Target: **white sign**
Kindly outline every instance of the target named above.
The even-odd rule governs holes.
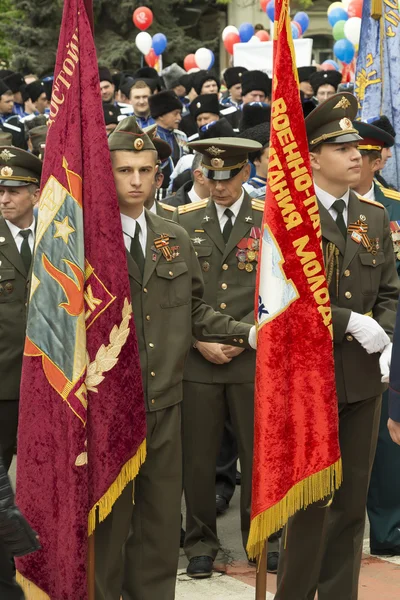
[[[273,41],[266,42],[244,43],[238,43],[234,45],[233,62],[234,66],[241,66],[251,70],[261,70],[265,72],[271,77],[273,68]],[[311,65],[312,57],[313,40],[309,38],[293,40],[294,44],[296,63],[297,67],[307,66]]]

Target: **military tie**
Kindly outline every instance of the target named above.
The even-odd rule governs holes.
[[[227,217],[227,220],[223,228],[222,232],[225,243],[225,245],[228,241],[233,228],[233,225],[232,218],[235,214],[228,208],[224,211],[224,215],[228,216]]]
[[[31,265],[32,258],[32,254],[31,249],[29,243],[29,235],[33,232],[29,229],[25,229],[27,230],[22,230],[18,233],[24,238],[21,245],[20,254],[25,267],[27,273],[28,273]]]
[[[340,231],[345,239],[346,239],[347,235],[347,228],[346,224],[344,220],[343,213],[346,206],[345,202],[343,199],[339,199],[334,202],[332,206],[335,210],[337,213],[336,223]]]
[[[141,231],[141,228],[138,222],[136,222],[136,225],[134,237],[132,239],[130,249],[130,253],[132,257],[136,263],[140,271],[142,276],[143,276],[145,260],[141,244],[139,239],[139,235]]]

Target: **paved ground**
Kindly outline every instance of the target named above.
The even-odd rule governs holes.
[[[223,550],[217,558],[215,565],[217,570],[211,579],[200,581],[194,581],[187,577],[185,572],[187,561],[182,551],[181,553],[177,583],[176,600],[255,600],[255,567],[249,567],[241,544],[239,524],[239,488],[237,488],[229,509],[226,514],[218,518],[218,530]],[[369,556],[368,528],[367,527],[364,548],[365,554],[363,559],[360,582],[359,600],[400,600],[400,557],[382,559]],[[268,591],[267,600],[273,600],[276,587],[276,576],[268,574],[267,583]]]

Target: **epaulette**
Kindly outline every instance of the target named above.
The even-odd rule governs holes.
[[[383,209],[385,208],[384,205],[378,202],[368,199],[365,198],[361,196],[358,196],[358,198],[361,202],[368,203],[368,204],[376,206]]]
[[[258,211],[263,212],[264,212],[265,201],[258,199],[252,199],[251,202],[252,208]]]
[[[158,202],[159,206],[160,206],[165,210],[172,212],[175,212],[176,208],[177,207],[173,206],[160,202]]]
[[[400,201],[400,192],[397,192],[399,191],[388,188],[386,188],[382,186],[380,188],[385,197],[395,200]]]
[[[208,203],[208,199],[207,199],[200,202],[194,202],[187,204],[178,206],[178,213],[181,214],[185,214],[185,213],[201,209],[206,207]]]

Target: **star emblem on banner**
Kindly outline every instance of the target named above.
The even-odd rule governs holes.
[[[65,243],[68,244],[69,239],[69,235],[76,231],[75,230],[75,229],[69,225],[68,216],[67,216],[62,220],[64,221],[54,221],[54,224],[56,228],[56,233],[54,234],[54,238],[62,238]]]

